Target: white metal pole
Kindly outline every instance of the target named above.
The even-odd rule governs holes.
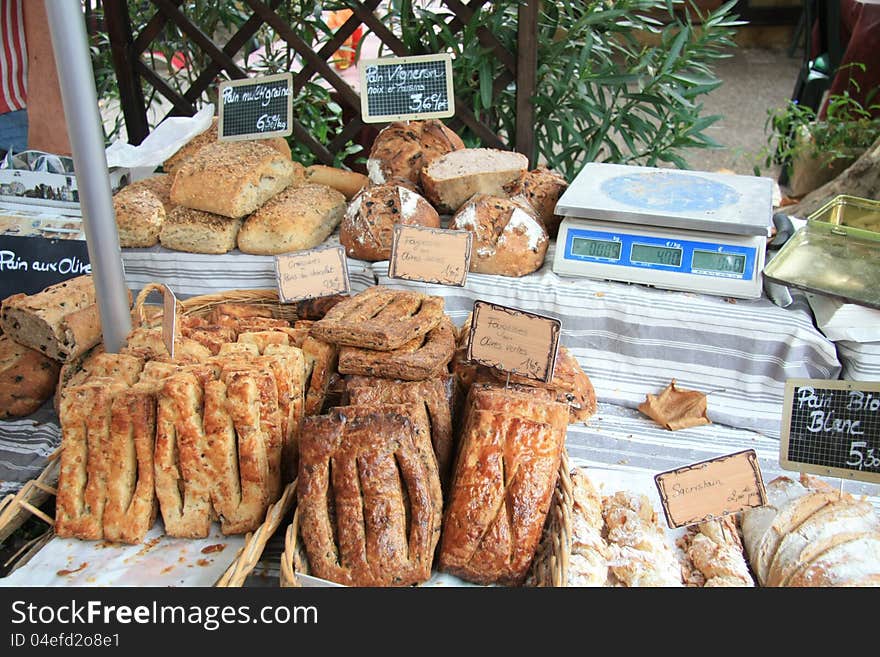
[[[107,352],[118,353],[131,327],[130,309],[112,201],[112,195],[105,154],[101,120],[97,99],[81,0],[47,0],[45,3],[62,97],[65,118],[72,151],[85,233],[101,319],[104,343]]]

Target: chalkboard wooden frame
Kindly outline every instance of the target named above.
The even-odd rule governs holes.
[[[365,123],[378,123],[413,119],[422,120],[448,118],[455,115],[454,93],[452,79],[452,55],[447,53],[436,54],[405,57],[394,57],[366,60],[362,60],[358,63],[360,78],[361,120]],[[439,84],[440,93],[445,94],[445,109],[438,111],[422,111],[411,106],[406,109],[411,111],[372,112],[370,106],[370,97],[384,96],[391,97],[383,91],[371,95],[371,89],[377,89],[376,85],[371,87],[371,78],[377,70],[381,74],[385,69],[421,63],[443,63],[444,78]],[[425,102],[421,99],[415,102]]]
[[[248,78],[221,82],[218,93],[218,140],[225,141],[256,139],[264,139],[274,137],[285,137],[293,133],[293,77],[291,71],[277,74],[255,78]],[[275,86],[279,81],[286,81],[285,126],[281,129],[260,131],[257,127],[257,123],[254,124],[255,132],[229,133],[226,128],[225,117],[232,104],[226,103],[227,94],[237,93],[242,94],[245,88],[267,85]],[[267,105],[278,112],[282,103],[279,98]]]
[[[822,458],[812,459],[819,462],[805,462],[798,459],[799,453],[792,455],[792,451],[800,450],[800,445],[808,441],[798,440],[800,436],[813,437],[819,432],[800,432],[800,424],[811,411],[823,411],[822,422],[840,420],[839,432],[843,433],[847,426],[850,430],[865,431],[863,426],[854,427],[853,422],[864,420],[871,411],[876,415],[873,424],[880,424],[880,382],[866,382],[842,380],[794,378],[786,381],[784,397],[779,461],[782,469],[875,483],[880,483],[880,466],[873,472],[858,469],[858,464],[846,464],[851,459],[865,463],[870,450],[874,450],[872,458],[880,458],[880,433],[875,425],[873,433],[854,434],[858,441],[854,441],[844,435],[840,438],[846,460],[830,453],[836,445],[830,445],[830,440],[821,445],[817,439],[812,441],[818,449],[823,449]],[[873,411],[866,409],[849,411],[845,417],[824,416],[824,410],[840,410],[841,396],[833,394],[840,391],[872,394],[871,401],[879,406]],[[813,398],[808,397],[806,391],[803,398],[795,393],[807,388],[813,388]],[[866,442],[865,447],[853,446],[852,442]],[[845,443],[850,440],[850,452],[846,453]]]

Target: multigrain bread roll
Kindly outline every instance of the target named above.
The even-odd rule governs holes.
[[[503,188],[521,177],[528,170],[528,157],[516,152],[485,148],[472,148],[452,151],[435,159],[423,168],[420,179],[425,197],[441,212],[455,212],[470,198],[475,194],[507,196]]]
[[[518,277],[526,275],[541,268],[549,243],[548,235],[529,206],[503,197],[478,193],[465,203],[452,218],[451,228],[473,232],[473,247],[470,272]]]
[[[231,219],[227,217],[181,206],[177,206],[167,217],[158,236],[162,246],[169,249],[193,253],[220,254],[226,253],[236,247],[237,236],[242,225],[242,219]]]
[[[345,196],[337,190],[322,184],[305,184],[289,187],[271,198],[255,212],[247,218],[238,234],[237,241],[239,249],[245,253],[265,255],[272,255],[310,249],[324,242],[340,223],[347,207]]]
[[[101,328],[95,290],[91,274],[70,279],[48,287],[42,291],[32,295],[16,294],[5,299],[0,310],[0,326],[5,334],[20,344],[37,350],[55,360],[63,362],[73,359],[95,346],[101,339]]]
[[[340,227],[340,241],[349,257],[370,261],[389,260],[393,238],[393,228],[395,224],[414,225],[439,228],[441,223],[439,214],[422,196],[403,187],[388,184],[372,186],[363,190],[353,199],[346,212]]]
[[[171,188],[173,181],[173,176],[166,174],[155,174],[146,178],[131,183],[117,192],[114,198],[126,190],[145,190],[150,192],[156,196],[163,205],[166,215],[170,212],[174,205],[171,201],[170,196]]]
[[[6,335],[0,335],[0,419],[25,416],[37,410],[45,401],[51,397],[55,390],[61,364],[34,350],[16,343]]]
[[[360,190],[369,184],[369,178],[363,174],[339,168],[322,165],[311,165],[306,168],[306,182],[328,186],[344,194],[347,200],[351,200]]]
[[[270,147],[253,141],[229,141],[209,144],[200,149],[182,165],[175,175],[171,190],[171,199],[173,203],[186,207],[233,218],[240,218],[253,212],[270,198],[280,192],[296,180],[302,180],[306,177],[304,167]]]
[[[152,192],[146,189],[127,186],[118,192],[113,198],[113,205],[120,247],[125,248],[142,248],[154,246],[159,242],[159,234],[162,228],[166,215],[165,208],[160,199]]]
[[[523,174],[517,179],[503,188],[513,198],[519,197],[524,199],[534,208],[537,218],[541,221],[551,238],[556,238],[562,217],[555,213],[555,207],[561,195],[568,187],[567,181],[559,174],[544,167],[540,167]]]
[[[389,182],[393,177],[401,177],[420,185],[420,171],[436,158],[452,151],[464,148],[464,144],[459,137],[439,120],[427,120],[423,121],[400,121],[391,123],[380,131],[373,143],[367,163],[367,169],[370,181],[377,184]]]
[[[208,129],[194,137],[171,156],[163,164],[163,171],[173,177],[185,162],[204,146],[218,141],[218,117],[214,117]],[[282,136],[261,140],[249,140],[271,147],[289,160],[291,157],[291,150],[286,140]]]

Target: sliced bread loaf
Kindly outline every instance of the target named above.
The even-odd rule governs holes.
[[[503,188],[518,179],[527,171],[529,162],[526,156],[515,152],[484,148],[473,148],[456,150],[436,158],[423,169],[421,175],[421,183],[426,197],[439,211],[455,212],[474,194],[481,193],[499,196],[507,196]]]

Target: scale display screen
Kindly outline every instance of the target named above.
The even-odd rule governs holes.
[[[746,264],[746,255],[728,254],[695,249],[692,256],[692,270],[714,272],[725,274],[731,273],[740,275],[744,273]]]
[[[583,256],[613,260],[619,260],[621,255],[622,245],[620,241],[590,239],[579,237],[573,237],[571,249],[572,253],[579,256]]]
[[[682,254],[683,252],[681,248],[638,243],[633,243],[631,248],[630,259],[633,263],[637,263],[658,265],[674,267],[680,267],[682,262]]]

